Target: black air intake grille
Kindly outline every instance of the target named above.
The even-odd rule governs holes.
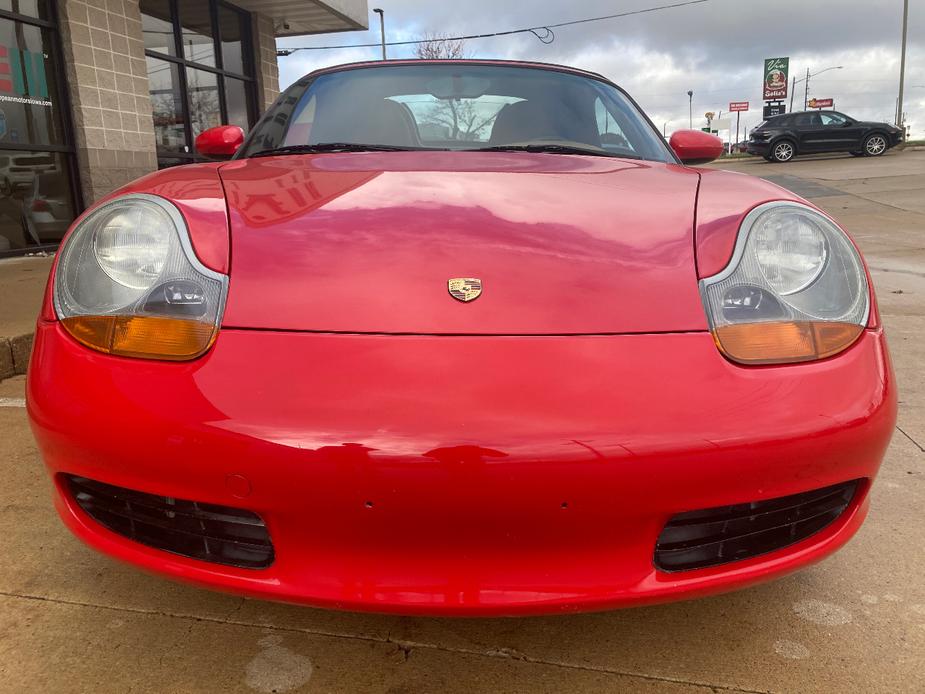
[[[850,503],[858,487],[859,480],[849,482],[795,495],[768,500],[681,513],[671,518],[658,538],[655,553],[655,566],[660,570],[670,572],[703,568],[749,558],[776,550],[798,542],[821,530],[840,516]]]
[[[274,550],[263,520],[255,513],[235,508],[154,495],[111,485],[81,477],[67,476],[68,487],[75,500],[86,513],[110,530],[147,546],[204,561],[251,569],[267,568],[274,560]]]

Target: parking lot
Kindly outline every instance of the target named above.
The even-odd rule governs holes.
[[[871,267],[900,385],[899,425],[872,495],[871,515],[855,539],[832,558],[787,578],[740,592],[696,601],[604,613],[519,619],[427,619],[331,612],[220,595],[147,575],[90,551],[67,532],[50,506],[50,487],[37,454],[22,405],[24,376],[0,382],[0,598],[0,691],[201,692],[477,692],[627,691],[636,692],[834,692],[925,691],[925,555],[921,549],[925,530],[925,249],[925,151],[905,151],[874,159],[832,155],[772,165],[755,158],[731,160],[715,166],[768,178],[803,195],[840,220],[861,246]]]

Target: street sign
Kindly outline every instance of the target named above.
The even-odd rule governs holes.
[[[768,118],[779,115],[784,114],[786,111],[785,105],[782,103],[772,103],[764,106],[763,111],[763,118],[767,119]]]
[[[788,89],[789,57],[774,58],[764,59],[763,100],[767,101],[785,99],[788,94]]]
[[[729,107],[729,112],[744,112],[749,110],[749,102],[745,101],[743,102],[730,102]]]
[[[834,98],[826,98],[822,99],[816,98],[811,98],[808,103],[809,108],[829,108],[834,106]]]

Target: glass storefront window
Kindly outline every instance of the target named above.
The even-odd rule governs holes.
[[[169,0],[145,0],[140,3],[143,35],[146,50],[174,56],[176,55],[176,46]]]
[[[180,12],[181,38],[184,54],[186,60],[208,66],[215,67],[215,49],[211,23],[210,6],[207,2],[181,2],[178,5]]]
[[[217,75],[213,73],[187,67],[187,91],[189,102],[189,115],[193,138],[206,129],[222,124],[222,118]]]
[[[243,54],[242,41],[246,31],[246,24],[242,13],[220,5],[218,9],[219,30],[221,42],[223,67],[225,71],[243,75],[247,74]]]
[[[0,0],[0,10],[46,20],[51,19],[47,0]]]
[[[13,144],[56,145],[65,143],[58,105],[55,101],[57,92],[56,74],[53,68],[54,43],[48,30],[7,19],[0,19],[0,143]]]
[[[9,150],[1,149],[0,154],[0,252],[22,249],[40,245],[58,243],[76,215],[72,193],[68,153]]]
[[[161,150],[187,152],[185,130],[185,121],[182,94],[179,82],[179,68],[176,64],[150,57],[146,57],[157,149]]]
[[[256,114],[250,34],[251,24],[250,14],[222,0],[140,0],[145,38],[147,64],[160,168],[201,160],[194,150],[194,138],[205,129],[223,124],[236,124],[248,131]]]
[[[0,9],[12,15],[0,18],[0,256],[58,244],[79,210],[80,198],[75,179],[74,156],[70,133],[66,129],[65,100],[62,94],[63,69],[59,58],[57,29],[53,23],[55,17],[50,0],[0,0]]]
[[[237,125],[243,128],[245,132],[249,132],[250,116],[252,111],[251,98],[251,93],[244,81],[225,76],[224,80],[227,115],[226,124]]]

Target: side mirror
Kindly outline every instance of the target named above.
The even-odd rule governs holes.
[[[243,129],[234,125],[224,125],[207,129],[198,135],[195,140],[195,149],[201,155],[212,160],[225,160],[231,158],[241,146],[245,137]]]
[[[668,144],[682,162],[689,165],[708,163],[720,157],[724,151],[724,144],[719,138],[711,134],[695,130],[681,130],[672,134]]]

